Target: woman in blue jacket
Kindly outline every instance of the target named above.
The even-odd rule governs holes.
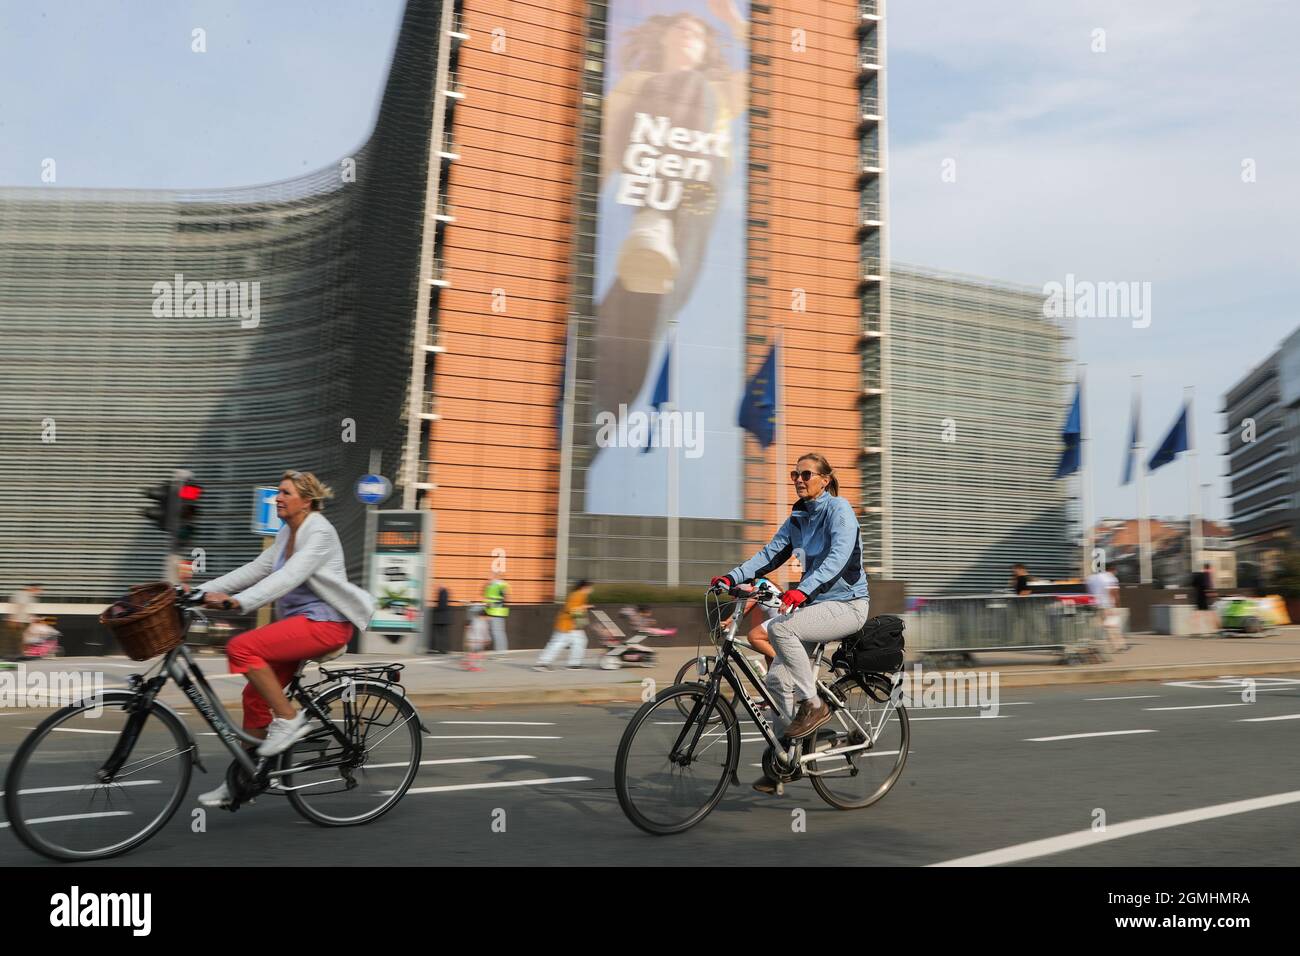
[[[858,521],[851,504],[838,496],[838,481],[827,459],[817,452],[801,456],[790,475],[799,498],[789,516],[767,546],[743,564],[712,582],[731,586],[767,575],[797,553],[804,572],[798,586],[783,593],[781,614],[767,622],[767,630],[777,658],[765,680],[789,723],[783,734],[793,740],[812,734],[832,716],[828,706],[818,697],[812,665],[804,644],[818,644],[847,637],[859,631],[868,619],[869,596],[866,575],[863,569]],[[764,776],[753,785],[760,792],[775,792],[775,782]]]

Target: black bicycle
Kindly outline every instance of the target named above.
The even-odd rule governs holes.
[[[344,653],[342,648],[318,657],[320,679],[304,684],[304,660],[285,692],[314,719],[314,729],[281,754],[266,759],[247,749],[261,742],[233,723],[183,641],[164,655],[147,675],[130,675],[127,689],[109,690],[61,709],[44,720],[22,743],[7,770],[4,799],[9,825],[21,841],[36,852],[60,861],[84,861],[117,856],[136,848],[158,833],[182,805],[195,764],[205,772],[194,737],[174,709],[158,697],[173,679],[232,755],[225,779],[233,798],[230,811],[262,794],[283,794],[303,817],[321,826],[336,827],[369,823],[391,810],[408,790],[420,767],[423,723],[400,684],[401,663],[326,669],[324,663]],[[177,587],[177,606],[186,636],[192,623],[205,620],[197,607],[203,596]]]
[[[710,630],[719,651],[706,682],[680,684],[666,689],[638,709],[625,730],[616,756],[615,781],[619,803],[631,822],[656,836],[682,832],[702,821],[720,802],[729,782],[737,785],[742,738],[734,706],[723,691],[728,687],[767,743],[760,765],[782,794],[785,784],[806,777],[826,803],[842,810],[864,808],[880,800],[897,783],[906,762],[910,740],[909,719],[900,699],[902,667],[891,673],[833,671],[832,684],[818,678],[818,692],[833,711],[832,719],[814,734],[799,741],[778,738],[739,678],[743,678],[775,714],[780,707],[737,647],[740,602],[753,599],[767,606],[779,606],[780,590],[762,578],[755,586],[711,587],[705,597]],[[825,645],[819,645],[813,658],[814,673],[820,665]]]

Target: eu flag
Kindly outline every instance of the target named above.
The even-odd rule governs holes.
[[[1134,464],[1137,456],[1136,452],[1139,439],[1140,409],[1135,396],[1132,408],[1130,439],[1125,458],[1125,465],[1121,485],[1128,485],[1132,479]]]
[[[1078,471],[1081,463],[1081,385],[1076,385],[1076,393],[1061,434],[1065,447],[1062,454],[1055,477],[1065,477]]]
[[[774,442],[776,421],[776,400],[777,348],[774,343],[765,360],[748,383],[740,406],[737,424],[753,434],[764,449]]]
[[[1148,464],[1148,471],[1153,472],[1163,465],[1173,461],[1178,454],[1189,449],[1187,421],[1188,415],[1188,409],[1185,403],[1182,411],[1164,440],[1154,453]]]
[[[669,393],[671,350],[671,343],[666,349],[660,371],[652,395],[650,404],[657,413],[661,410],[661,406],[667,403],[670,397]],[[647,445],[642,449],[642,454],[648,453],[652,447],[653,441],[648,439]]]

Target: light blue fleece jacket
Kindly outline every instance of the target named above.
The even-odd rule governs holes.
[[[824,490],[816,499],[796,501],[789,517],[766,546],[750,559],[730,572],[728,576],[737,583],[764,576],[783,564],[798,550],[804,572],[797,589],[807,595],[809,604],[819,600],[845,601],[869,598],[867,579],[862,563],[859,525],[851,503]]]

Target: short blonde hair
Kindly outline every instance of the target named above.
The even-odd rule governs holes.
[[[323,510],[325,500],[333,497],[333,492],[330,487],[323,484],[313,473],[288,470],[282,476],[281,480],[287,479],[292,482],[298,494],[311,502],[311,510],[316,511]]]

